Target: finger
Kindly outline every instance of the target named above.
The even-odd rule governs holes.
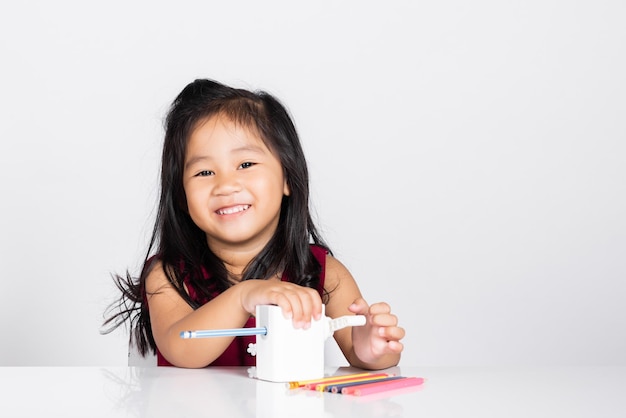
[[[389,327],[380,327],[378,331],[380,337],[389,340],[393,340],[397,341],[405,337],[405,331],[403,328],[395,326],[391,326]]]
[[[386,313],[382,314],[375,314],[371,316],[371,324],[382,327],[387,327],[396,326],[398,323],[398,318],[393,314]]]
[[[373,303],[369,308],[369,313],[373,315],[390,313],[391,311],[390,305],[384,302]]]
[[[294,296],[294,292],[287,285],[282,284],[272,290],[271,300],[275,304],[281,308],[283,315],[285,319],[295,320],[295,317],[300,315],[300,310],[297,304],[298,298]]]
[[[292,301],[293,305],[297,308],[297,314],[294,314],[293,321],[294,319],[294,327],[297,328],[308,329],[311,325],[311,320],[314,314],[314,300],[316,291],[312,289],[303,287],[293,294],[294,299]]]
[[[350,311],[358,315],[366,315],[368,312],[368,307],[369,307],[366,301],[361,297],[355,300],[348,308]]]
[[[393,340],[388,342],[387,347],[388,350],[394,353],[400,353],[402,352],[404,347],[402,343],[398,341]]]
[[[322,307],[323,303],[320,295],[316,289],[308,288],[304,288],[306,294],[302,296],[302,301],[303,303],[305,320],[307,321],[307,329],[310,325],[312,320],[320,320],[322,316]]]
[[[317,320],[321,318],[322,301],[317,290],[297,285],[291,285],[284,288],[280,298],[285,299],[285,310],[290,312],[294,328],[310,329],[312,317]]]
[[[395,340],[386,341],[374,344],[372,347],[372,353],[375,357],[379,358],[381,356],[388,354],[398,354],[402,352],[404,347],[402,343]]]
[[[304,319],[303,310],[303,306],[301,301],[297,293],[290,293],[285,295],[289,301],[291,307],[292,313],[292,320],[294,328],[303,328],[303,317]]]
[[[322,316],[322,307],[323,303],[321,297],[316,289],[310,289],[309,292],[311,307],[310,316],[316,320],[320,320]]]

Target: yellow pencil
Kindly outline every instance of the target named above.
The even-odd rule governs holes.
[[[317,382],[313,382],[309,383],[304,386],[306,389],[315,390],[319,387],[325,386],[330,384],[344,382],[354,379],[364,378],[365,377],[371,376],[375,373],[369,372],[361,374],[347,375],[334,376]]]
[[[372,373],[367,376],[351,377],[344,379],[339,380],[332,382],[326,382],[318,384],[309,388],[313,389],[311,390],[322,391],[320,392],[326,391],[328,387],[335,385],[343,384],[348,383],[359,382],[366,383],[381,379],[390,377],[390,374],[386,373]]]
[[[302,381],[294,381],[287,384],[290,389],[298,388],[301,387],[305,387],[306,385],[326,382],[330,382],[352,377],[367,376],[373,374],[370,372],[363,372],[365,373],[360,373],[347,375],[333,376],[318,379],[314,379]]]

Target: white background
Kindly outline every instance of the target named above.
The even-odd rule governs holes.
[[[310,164],[314,212],[335,255],[354,273],[368,301],[389,301],[407,332],[401,365],[626,365],[626,4],[622,1],[403,1],[377,2],[324,0],[313,2],[212,1],[4,2],[0,9],[0,336],[0,365],[124,365],[127,361],[125,330],[104,337],[99,333],[103,310],[116,294],[110,273],[137,272],[149,238],[156,201],[163,116],[176,94],[194,78],[212,78],[238,87],[264,89],[278,96],[292,112]]]

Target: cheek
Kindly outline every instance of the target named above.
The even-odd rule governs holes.
[[[282,197],[286,194],[289,195],[289,189],[287,185],[285,180],[281,177],[276,176],[270,179],[260,180],[257,184],[258,190],[262,190],[265,195],[270,196],[279,201],[282,201]]]
[[[196,212],[198,208],[199,203],[199,195],[198,193],[194,193],[194,189],[192,188],[185,187],[185,195],[187,203],[187,210],[192,217],[193,217],[194,212]]]
[[[203,229],[203,225],[206,223],[207,217],[206,208],[196,199],[195,201],[192,196],[191,199],[189,197],[187,203],[187,212],[193,223],[200,228]]]

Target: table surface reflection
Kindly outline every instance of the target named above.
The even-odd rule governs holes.
[[[306,390],[289,390],[284,383],[266,382],[253,378],[254,368],[226,367],[199,369],[184,369],[165,367],[1,367],[0,372],[0,417],[198,417],[318,417],[511,417],[626,417],[626,367],[516,368],[469,368],[395,367],[387,371],[404,376],[425,377],[425,383],[418,387],[359,397]],[[327,375],[355,373],[361,370],[343,367],[325,370]]]

